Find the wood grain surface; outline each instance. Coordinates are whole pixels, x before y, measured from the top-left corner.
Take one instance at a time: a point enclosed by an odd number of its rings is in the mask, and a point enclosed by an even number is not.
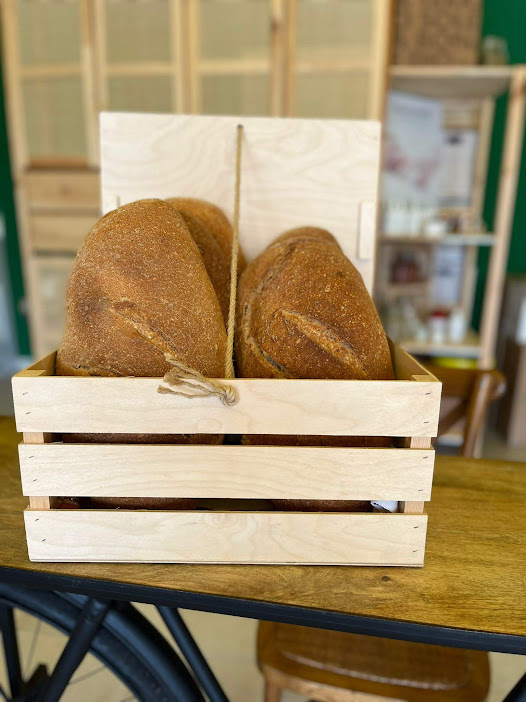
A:
[[[218,511],[58,510],[30,509],[24,513],[29,552],[32,561],[178,563],[303,564],[421,566],[424,558],[427,515],[356,513],[325,513],[252,511],[248,512]]]
[[[183,497],[249,499],[278,499],[430,500],[435,451],[406,449],[315,447],[142,445],[124,444],[45,444],[38,446],[34,442],[18,446],[24,495],[154,497]]]
[[[10,418],[0,422],[0,530],[0,566],[105,581],[249,599],[255,601],[286,604],[337,612],[433,625],[526,636],[526,599],[523,592],[526,579],[526,531],[523,526],[526,503],[526,464],[469,460],[461,458],[437,458],[433,498],[428,506],[429,522],[425,566],[421,569],[408,569],[301,566],[168,565],[31,563],[28,559],[23,520],[27,500],[21,493],[16,444],[20,439]]]
[[[344,252],[360,271],[370,292],[374,275],[375,230],[367,225],[374,221],[377,198],[380,146],[380,124],[372,121],[317,120],[211,116],[102,113],[101,118],[101,163],[103,212],[113,209],[117,201],[122,205],[141,198],[185,196],[203,198],[221,207],[232,220],[234,197],[235,132],[239,122],[244,126],[241,182],[240,241],[248,261],[254,258],[283,231],[306,224],[327,228],[337,239]],[[370,203],[364,236],[370,236],[369,247],[360,242],[360,209],[363,203]]]
[[[235,406],[225,406],[215,397],[190,399],[157,392],[161,380],[156,378],[56,377],[34,377],[34,371],[24,371],[13,378],[13,389],[17,426],[20,431],[69,432],[194,433],[353,435],[362,436],[435,436],[437,432],[441,389],[441,383],[379,380],[342,380],[234,379],[227,381],[237,392],[240,401]],[[33,377],[25,377],[23,373],[32,373]]]

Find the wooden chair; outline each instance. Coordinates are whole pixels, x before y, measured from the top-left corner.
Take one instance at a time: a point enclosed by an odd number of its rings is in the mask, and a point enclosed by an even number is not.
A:
[[[258,663],[265,679],[265,702],[280,702],[283,689],[292,690],[316,702],[371,702],[383,699],[406,700],[410,702],[476,702],[485,698],[489,688],[489,662],[487,653],[385,639],[375,637],[312,629],[293,625],[260,622],[258,637]]]
[[[461,454],[466,457],[475,457],[478,438],[484,425],[490,403],[504,394],[506,387],[505,377],[497,370],[459,369],[447,368],[426,363],[426,368],[442,382],[442,405],[439,424],[438,436],[445,434],[459,421],[464,420],[463,441],[461,449]]]

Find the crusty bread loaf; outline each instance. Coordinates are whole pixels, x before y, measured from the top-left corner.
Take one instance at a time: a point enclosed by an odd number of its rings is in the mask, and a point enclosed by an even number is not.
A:
[[[230,293],[230,274],[233,231],[231,224],[221,209],[211,203],[199,199],[187,198],[170,198],[166,201],[181,213],[184,218],[202,256],[206,268],[217,295],[226,325],[228,316]],[[239,248],[238,261],[238,275],[242,272],[246,266],[243,252]]]
[[[237,365],[240,377],[363,379],[394,378],[387,340],[373,303],[358,271],[342,252],[335,239],[326,230],[304,227],[287,232],[276,240],[245,270],[239,282],[236,351]]]
[[[221,377],[224,373],[226,342],[225,326],[217,298],[198,249],[183,218],[173,207],[160,200],[144,200],[128,204],[105,215],[87,237],[78,255],[68,284],[66,326],[63,340],[57,353],[56,375],[99,376],[133,376],[162,377],[169,368],[163,353],[169,352],[208,377]],[[207,435],[175,436],[104,434],[68,437],[83,441],[218,443],[218,437]],[[115,506],[152,506],[152,499],[147,505],[138,498],[130,498],[124,504],[113,498],[101,498],[101,502]],[[154,503],[167,508],[175,501],[159,499]],[[178,500],[180,506],[190,504]]]
[[[238,295],[236,345],[237,373],[239,377],[356,379],[393,379],[393,370],[387,340],[373,303],[358,271],[342,252],[335,239],[326,230],[304,227],[287,232],[275,241],[247,267],[240,279]],[[324,437],[278,436],[244,436],[244,443],[298,445],[383,446],[391,444],[389,439],[370,437]],[[363,509],[368,503],[349,501],[313,501],[275,500],[279,508],[298,509],[299,504],[304,509]]]
[[[215,291],[220,305],[224,320],[226,325],[228,319],[230,290],[230,259],[225,256],[221,247],[206,225],[200,220],[181,207],[178,211],[184,219],[189,231],[201,254],[205,267]]]

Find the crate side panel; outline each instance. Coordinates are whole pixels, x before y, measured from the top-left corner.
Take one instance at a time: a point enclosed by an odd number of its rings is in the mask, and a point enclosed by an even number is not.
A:
[[[352,435],[371,436],[436,436],[442,384],[434,382],[388,381],[240,379],[228,381],[236,390],[240,402],[227,408],[216,398],[190,399],[157,392],[160,380],[149,378],[15,377],[12,382],[18,431],[73,432],[195,433]]]
[[[107,510],[65,510],[37,511],[25,510],[25,520],[30,560],[41,561],[146,562],[300,564],[371,565],[422,565],[424,558],[427,515],[245,512],[170,512]]]
[[[248,260],[252,260],[283,231],[307,224],[326,228],[335,236],[343,251],[358,268],[370,292],[374,271],[374,227],[360,232],[360,209],[363,202],[374,211],[377,200],[380,147],[380,126],[378,122],[365,121],[213,116],[103,113],[101,117],[101,164],[103,211],[141,198],[182,196],[202,198],[221,207],[232,221],[234,202],[236,129],[239,122],[244,126],[241,178],[240,241]],[[360,241],[361,235],[368,238],[367,247]]]
[[[71,496],[144,497],[184,497],[250,499],[346,499],[369,500],[430,500],[435,451],[402,449],[314,447],[145,445],[77,444],[49,444],[40,446],[20,444],[19,451],[23,491],[25,495],[40,494]]]

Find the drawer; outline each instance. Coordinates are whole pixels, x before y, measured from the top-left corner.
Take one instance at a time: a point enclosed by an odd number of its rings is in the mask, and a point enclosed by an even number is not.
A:
[[[92,209],[96,212],[100,212],[100,176],[98,172],[86,170],[43,170],[32,170],[22,176],[22,182],[27,195],[27,201],[31,210],[60,209],[70,210],[76,208]]]
[[[50,252],[64,252],[77,253],[86,236],[98,220],[97,214],[93,213],[82,214],[32,213],[29,217],[29,229],[32,248],[37,251]]]

